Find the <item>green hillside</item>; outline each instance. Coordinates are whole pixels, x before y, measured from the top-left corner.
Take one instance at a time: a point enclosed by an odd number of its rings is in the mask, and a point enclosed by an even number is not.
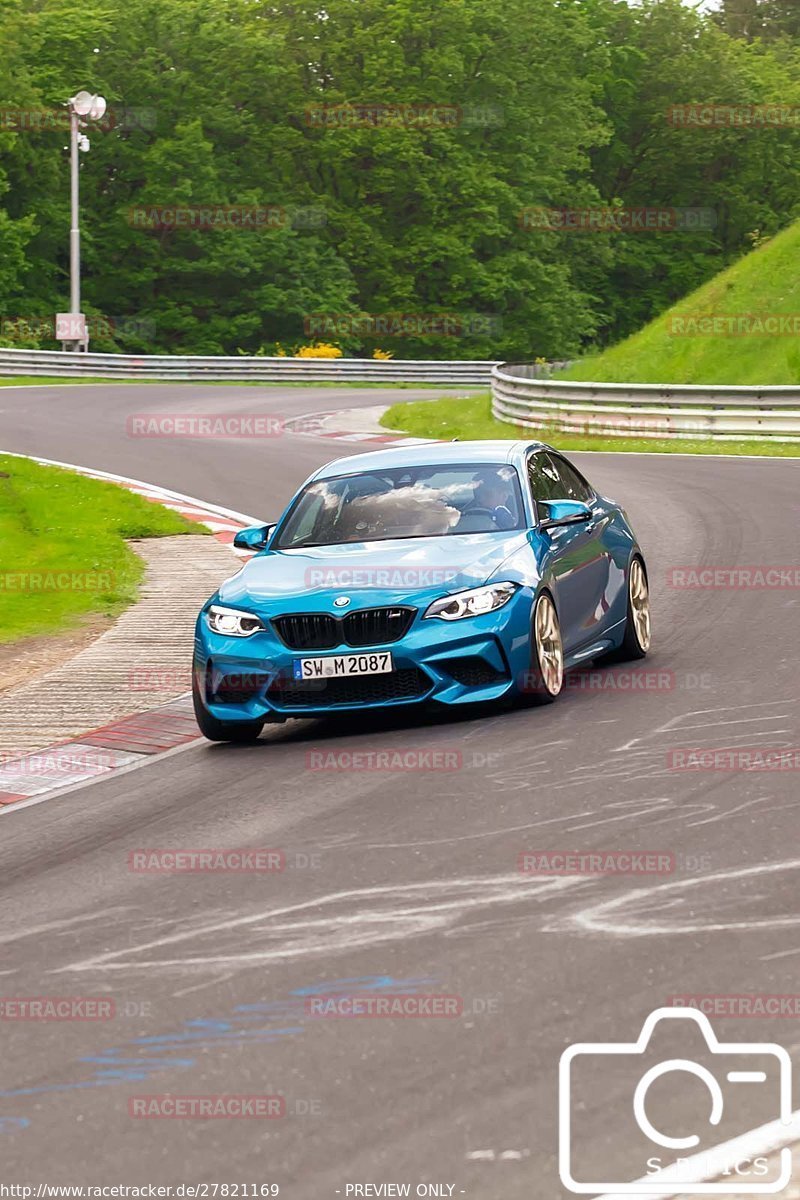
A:
[[[800,221],[754,251],[683,300],[634,335],[596,357],[583,360],[558,378],[604,382],[769,385],[800,383]]]

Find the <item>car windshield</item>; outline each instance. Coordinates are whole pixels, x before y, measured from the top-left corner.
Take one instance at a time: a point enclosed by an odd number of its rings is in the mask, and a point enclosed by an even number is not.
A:
[[[460,464],[386,469],[325,479],[310,483],[295,500],[273,547],[282,550],[382,540],[503,531],[523,528],[523,507],[517,471],[511,466],[490,464]]]

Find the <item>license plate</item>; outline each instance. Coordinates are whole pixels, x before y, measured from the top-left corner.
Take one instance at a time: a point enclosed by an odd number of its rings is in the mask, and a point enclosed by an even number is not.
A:
[[[370,654],[353,654],[297,659],[293,660],[293,675],[295,680],[314,680],[362,675],[370,675],[394,671],[392,655],[389,651]]]

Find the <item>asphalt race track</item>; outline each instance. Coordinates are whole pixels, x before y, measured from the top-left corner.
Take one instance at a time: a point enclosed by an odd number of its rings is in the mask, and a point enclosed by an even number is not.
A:
[[[654,649],[645,666],[663,682],[645,691],[573,687],[550,709],[482,712],[456,720],[389,719],[276,726],[251,748],[196,743],[128,774],[13,813],[0,823],[0,989],[5,996],[113,996],[117,1017],[108,1021],[0,1022],[0,1148],[7,1178],[20,1182],[279,1183],[281,1197],[314,1200],[346,1194],[347,1184],[435,1183],[477,1200],[549,1200],[566,1194],[557,1175],[557,1068],[561,1051],[575,1041],[633,1041],[648,1013],[676,995],[800,993],[800,778],[796,771],[680,771],[667,765],[674,748],[798,748],[800,595],[796,589],[687,590],[667,585],[672,567],[797,566],[800,517],[800,461],[576,454],[576,460],[600,490],[624,502],[648,557],[654,609]],[[415,391],[130,385],[0,390],[0,447],[132,476],[269,519],[314,466],[358,447],[295,434],[264,441],[127,439],[124,419],[131,413],[304,413],[415,397]],[[127,867],[134,848],[243,847],[281,848],[287,869],[274,873],[142,874]],[[162,1095],[283,1095],[286,1115],[272,1121],[132,1119],[129,1098]],[[535,876],[518,870],[519,854],[535,850],[657,852],[676,856],[667,876]],[[600,1156],[609,1174],[623,1166],[632,1095],[614,1073],[597,1070],[581,1098],[587,1152]],[[322,1018],[309,1013],[309,995],[337,992],[443,994],[460,998],[455,1018]],[[452,770],[314,770],[310,751],[454,751]],[[772,1041],[800,1050],[798,1020],[725,1018],[715,1023],[724,1040]],[[658,1102],[679,1121],[686,1097],[665,1093]],[[768,1120],[748,1098],[744,1129]]]

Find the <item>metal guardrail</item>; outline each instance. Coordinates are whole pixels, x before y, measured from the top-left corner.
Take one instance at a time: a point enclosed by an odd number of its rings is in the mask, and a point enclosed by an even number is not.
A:
[[[547,371],[565,364],[513,364],[485,361],[314,359],[256,356],[188,356],[101,354],[0,348],[0,375],[53,376],[63,378],[96,377],[107,379],[228,382],[251,381],[297,383],[339,382],[449,384],[492,388],[492,413],[501,420],[527,428],[623,436],[749,438],[800,440],[800,386],[751,388],[678,385],[639,385],[586,383],[542,378]]]
[[[222,357],[103,354],[0,348],[0,375],[18,375],[72,377],[92,377],[178,381],[348,382],[454,384],[489,387],[494,362],[474,361],[324,359],[304,359],[285,357],[245,356]]]
[[[768,387],[602,384],[537,378],[538,367],[528,364],[498,364],[492,368],[492,413],[498,419],[528,428],[583,434],[646,437],[800,440],[800,386]]]

